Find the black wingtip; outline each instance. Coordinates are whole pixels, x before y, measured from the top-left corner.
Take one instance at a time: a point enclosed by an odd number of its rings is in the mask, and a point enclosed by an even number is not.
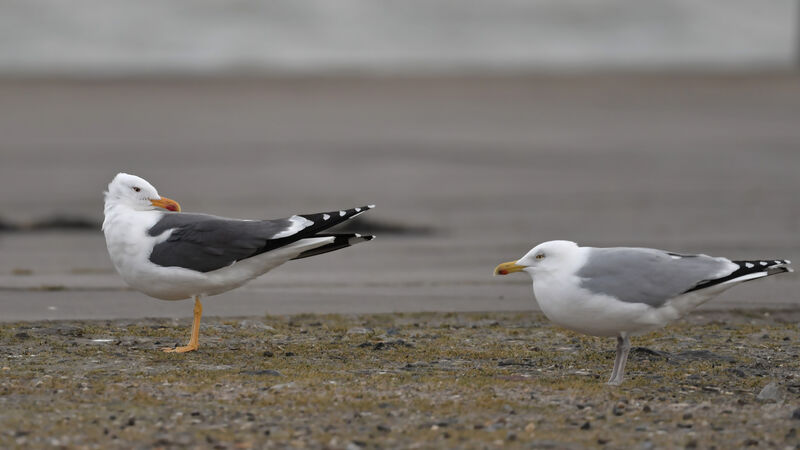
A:
[[[759,273],[768,276],[788,272],[793,272],[793,269],[788,265],[792,262],[788,260],[736,260],[732,262],[739,267],[739,268],[727,276],[711,280],[707,280],[698,284],[684,293],[686,293],[710,287],[719,284],[743,278],[743,281],[748,281],[761,277],[753,277],[749,275]]]

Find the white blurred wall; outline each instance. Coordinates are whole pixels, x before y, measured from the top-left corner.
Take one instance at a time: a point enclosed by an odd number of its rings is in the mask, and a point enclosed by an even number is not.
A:
[[[602,69],[676,69],[749,70],[790,68],[796,65],[798,0],[372,0],[0,0],[0,75],[39,75],[58,74],[89,75],[379,72],[417,73],[475,71],[530,71]]]

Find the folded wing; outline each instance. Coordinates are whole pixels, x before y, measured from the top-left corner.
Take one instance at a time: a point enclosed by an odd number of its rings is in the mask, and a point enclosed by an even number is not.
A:
[[[152,263],[166,267],[180,267],[200,272],[208,272],[228,266],[234,263],[284,246],[305,238],[314,237],[318,233],[356,216],[374,207],[371,205],[347,210],[300,215],[274,220],[240,220],[202,214],[180,213],[164,213],[162,218],[147,232],[152,236],[159,236],[169,232],[167,239],[155,246],[149,258]]]
[[[729,260],[705,255],[682,255],[654,249],[618,247],[620,248],[591,248],[587,262],[576,274],[581,278],[581,286],[595,293],[606,294],[624,302],[635,303],[642,303],[655,307],[660,307],[669,300],[692,290],[708,281],[724,278],[733,273],[739,267]]]

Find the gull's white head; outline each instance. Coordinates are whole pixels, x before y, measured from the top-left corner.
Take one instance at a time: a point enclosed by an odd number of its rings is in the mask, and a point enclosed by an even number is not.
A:
[[[494,271],[494,275],[506,275],[516,272],[524,271],[532,275],[543,272],[549,272],[558,270],[564,267],[568,262],[572,260],[580,248],[575,242],[562,240],[546,241],[538,245],[532,249],[521,258],[519,260],[503,263],[497,266]]]
[[[157,208],[162,208],[171,211],[180,211],[180,205],[175,201],[165,197],[160,196],[155,188],[148,182],[142,178],[137,176],[124,173],[118,173],[108,186],[108,190],[105,193],[105,201],[107,206],[118,204],[124,205],[135,210],[153,210]]]

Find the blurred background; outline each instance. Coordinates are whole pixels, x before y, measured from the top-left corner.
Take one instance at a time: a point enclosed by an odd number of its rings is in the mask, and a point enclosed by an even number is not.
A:
[[[208,315],[252,315],[309,312],[365,312],[535,309],[527,276],[492,278],[495,264],[514,259],[545,239],[567,239],[594,246],[634,245],[741,258],[800,258],[800,2],[793,0],[655,0],[583,0],[235,1],[0,0],[0,320],[189,316],[188,302],[162,302],[128,290],[110,265],[101,231],[103,189],[118,171],[142,175],[186,210],[247,218],[274,218],[372,203],[379,206],[352,227],[379,235],[377,240],[358,247],[286,265],[248,285],[205,302]],[[800,308],[800,280],[794,274],[757,281],[733,290],[703,308]]]

